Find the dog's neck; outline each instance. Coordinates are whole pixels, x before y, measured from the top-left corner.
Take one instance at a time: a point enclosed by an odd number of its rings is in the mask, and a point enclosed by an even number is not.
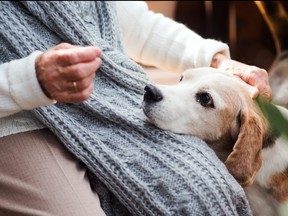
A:
[[[236,141],[237,140],[230,135],[231,134],[227,134],[216,140],[212,140],[214,141],[208,140],[204,140],[214,151],[220,159],[221,161],[225,161],[230,153],[231,153],[234,145]],[[262,148],[264,149],[273,147],[276,143],[276,141],[279,137],[279,135],[273,131],[271,130],[267,130],[263,137],[263,141]]]
[[[233,139],[230,133],[227,133],[222,136],[217,140],[212,140],[214,141],[208,140],[204,140],[209,146],[209,147],[213,149],[216,154],[221,161],[224,162],[232,151],[233,149],[233,147],[236,141],[234,137]]]
[[[281,136],[277,133],[278,132],[272,131],[272,129],[271,129],[265,133],[263,137],[263,142],[262,147],[263,149],[267,148],[272,147],[276,144],[276,140]]]

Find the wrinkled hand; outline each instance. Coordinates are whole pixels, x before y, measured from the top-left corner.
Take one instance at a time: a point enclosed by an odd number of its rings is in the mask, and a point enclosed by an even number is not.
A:
[[[95,78],[95,74],[102,62],[100,58],[101,54],[101,49],[92,46],[86,47],[82,47],[71,45],[66,43],[62,43],[49,49],[37,58],[35,65],[37,77],[41,87],[46,95],[50,98],[62,103],[77,103],[88,99],[93,91],[93,79]]]
[[[216,60],[216,64],[215,61],[213,66],[217,68],[232,74],[242,79],[247,84],[246,86],[251,98],[255,99],[258,95],[270,101],[272,97],[272,92],[271,88],[269,84],[269,79],[267,71],[261,68],[254,66],[249,65],[233,60],[227,58],[223,55],[219,53],[214,56]]]

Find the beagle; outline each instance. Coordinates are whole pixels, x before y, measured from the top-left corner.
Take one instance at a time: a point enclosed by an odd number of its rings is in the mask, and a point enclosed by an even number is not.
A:
[[[244,87],[244,83],[234,76],[220,71],[213,68],[198,68],[196,69],[190,69],[184,72],[179,83],[175,85],[147,85],[143,96],[142,109],[149,122],[162,129],[171,131],[177,133],[194,135],[202,139],[214,150],[217,155],[225,164],[229,171],[244,188],[257,182],[260,186],[268,190],[274,198],[280,202],[288,202],[288,139],[284,137],[275,135],[269,127],[269,123],[255,102],[249,96]],[[277,106],[283,115],[288,119],[288,111],[283,107]]]

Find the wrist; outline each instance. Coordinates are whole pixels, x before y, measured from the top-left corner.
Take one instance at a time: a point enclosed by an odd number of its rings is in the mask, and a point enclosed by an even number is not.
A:
[[[210,66],[214,68],[219,68],[220,66],[223,62],[224,61],[228,59],[225,55],[220,52],[219,52],[215,54],[212,59]]]
[[[41,76],[41,71],[42,69],[40,65],[41,57],[42,59],[43,54],[42,54],[38,56],[35,61],[35,65],[36,77],[38,81],[40,87],[44,94],[50,99],[52,99],[52,98],[45,88],[43,84],[43,76]]]
[[[35,64],[36,58],[43,52],[39,51],[35,51],[28,56],[20,59],[13,60],[9,64],[9,69],[7,78],[9,83],[9,91],[13,99],[22,110],[30,110],[40,106],[49,105],[56,102],[47,97],[42,91],[40,86],[36,75]]]

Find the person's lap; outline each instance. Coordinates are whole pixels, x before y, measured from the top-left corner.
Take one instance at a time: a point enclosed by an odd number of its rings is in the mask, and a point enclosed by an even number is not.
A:
[[[64,147],[52,133],[47,129],[27,132],[0,138],[0,215],[49,215],[74,216],[104,215],[97,194],[91,190],[88,178],[86,174],[86,167],[69,152]]]

